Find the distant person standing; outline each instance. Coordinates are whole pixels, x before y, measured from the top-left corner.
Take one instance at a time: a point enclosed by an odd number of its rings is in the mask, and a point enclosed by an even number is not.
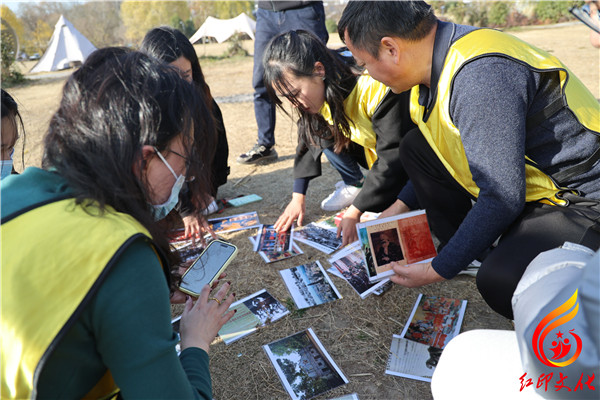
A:
[[[586,4],[590,5],[589,6],[589,13],[590,17],[595,24],[596,27],[600,28],[600,1],[594,0],[586,0]],[[600,33],[592,30],[590,33],[590,42],[595,48],[600,48]]]
[[[270,100],[263,80],[264,70],[262,63],[263,53],[268,43],[274,36],[287,31],[300,29],[307,30],[313,33],[326,44],[329,36],[325,26],[325,13],[322,1],[272,1],[258,0],[257,2],[253,76],[255,118],[258,126],[258,141],[251,149],[237,158],[237,162],[243,164],[249,164],[261,161],[272,161],[278,157],[277,152],[272,148],[275,144],[274,132],[276,115],[275,106]]]

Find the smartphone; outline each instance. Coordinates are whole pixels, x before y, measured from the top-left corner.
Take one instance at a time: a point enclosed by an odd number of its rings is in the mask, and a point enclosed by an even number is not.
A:
[[[221,274],[235,257],[238,251],[237,247],[232,244],[219,240],[215,240],[209,243],[209,244],[183,275],[179,288],[183,292],[197,297],[205,284],[211,285]]]

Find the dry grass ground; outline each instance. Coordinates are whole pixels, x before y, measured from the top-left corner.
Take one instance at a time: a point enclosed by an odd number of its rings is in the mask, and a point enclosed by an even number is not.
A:
[[[262,348],[267,343],[311,327],[349,379],[351,383],[318,398],[331,398],[356,391],[361,399],[425,399],[431,397],[429,384],[384,374],[392,334],[401,332],[419,293],[465,299],[468,303],[462,330],[486,329],[511,329],[510,322],[491,311],[479,295],[473,277],[461,277],[419,289],[393,288],[381,297],[371,296],[362,301],[348,284],[337,278],[331,278],[343,296],[340,300],[302,312],[296,312],[257,332],[228,346],[223,343],[213,344],[211,351],[211,368],[215,398],[219,400],[232,399],[284,399],[288,397]],[[256,127],[252,101],[221,104],[229,140],[231,173],[228,183],[219,190],[219,197],[256,193],[263,197],[263,201],[226,211],[223,215],[252,211],[258,211],[262,223],[273,224],[290,199],[292,180],[293,157],[296,140],[295,124],[280,112],[276,133],[278,162],[263,166],[243,166],[236,164],[235,158],[250,147],[256,139]],[[247,237],[255,231],[242,231],[223,236],[239,247],[238,257],[227,270],[238,299],[264,288],[284,303],[290,297],[279,275],[280,270],[318,259],[328,269],[327,256],[303,244],[304,255],[273,264],[266,264],[253,252]],[[545,29],[522,29],[514,34],[556,55],[599,97],[599,51],[589,45],[587,28],[579,24]],[[40,165],[42,149],[41,141],[51,115],[56,110],[65,78],[48,74],[46,79],[34,81],[10,90],[20,104],[27,134],[25,165]],[[215,98],[251,93],[252,57],[214,59],[225,51],[226,45],[196,46],[208,82]],[[339,177],[329,165],[325,164],[323,177],[313,181],[309,190],[306,223],[327,215],[319,209],[319,202],[330,193]],[[520,372],[514,371],[516,386]],[[251,42],[244,45],[252,53]],[[335,36],[329,43],[339,44]],[[15,163],[20,170],[20,158]]]

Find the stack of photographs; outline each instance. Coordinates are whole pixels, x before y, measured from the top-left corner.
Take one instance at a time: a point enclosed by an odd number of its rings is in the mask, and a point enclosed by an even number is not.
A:
[[[230,232],[247,229],[258,228],[261,226],[257,212],[248,212],[250,213],[239,214],[231,216],[212,219],[208,219],[208,222],[212,230],[216,233]]]
[[[374,283],[369,281],[369,279],[363,255],[361,249],[360,241],[357,241],[345,247],[336,253],[327,261],[338,271],[340,276],[350,284],[363,300],[369,295],[376,292],[390,281],[388,277]]]
[[[250,334],[259,328],[276,321],[288,314],[289,310],[264,289],[233,303],[229,310],[235,309],[237,311],[234,315],[221,329],[218,334],[227,345],[241,338]]]
[[[342,246],[342,238],[337,238],[337,231],[334,229],[328,229],[314,223],[310,223],[302,227],[298,227],[293,230],[294,240],[300,241],[325,253],[330,254]]]
[[[404,377],[424,381],[431,382],[431,378],[444,348],[449,341],[459,334],[466,307],[467,301],[433,296],[424,296],[420,294],[409,318],[409,323],[405,327],[401,335],[393,335],[391,347],[386,370],[386,374]]]
[[[301,249],[293,242],[291,229],[285,232],[277,232],[272,225],[262,225],[257,235],[249,237],[249,239],[253,245],[254,251],[259,253],[259,254],[267,264],[289,258],[303,253]]]
[[[288,269],[281,270],[280,273],[298,309],[302,309],[319,305],[342,298],[342,297],[333,283],[323,269],[319,261],[316,261],[311,263],[302,265]]]
[[[349,382],[346,377],[325,349],[311,328],[263,346],[266,353],[274,367],[285,389],[293,400],[308,400]]]
[[[389,217],[357,224],[356,226],[370,282],[377,281],[389,276],[393,275],[392,262],[404,265],[422,262],[427,262],[433,259],[437,254],[424,209]]]

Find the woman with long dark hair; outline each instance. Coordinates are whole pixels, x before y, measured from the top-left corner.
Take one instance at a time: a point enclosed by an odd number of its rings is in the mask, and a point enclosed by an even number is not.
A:
[[[143,40],[139,50],[152,56],[177,68],[180,72],[182,77],[189,82],[194,84],[199,92],[203,95],[210,109],[215,125],[217,134],[216,143],[216,150],[211,162],[207,163],[207,167],[212,168],[210,191],[203,196],[194,196],[189,192],[184,192],[180,198],[180,203],[177,208],[184,222],[186,237],[194,235],[199,236],[202,230],[199,210],[203,210],[204,215],[215,212],[217,208],[215,201],[217,195],[218,187],[226,183],[229,172],[228,159],[229,150],[225,128],[221,111],[211,94],[209,86],[206,82],[194,48],[190,41],[179,31],[166,25],[149,30]],[[195,144],[204,145],[198,138]]]
[[[283,109],[282,102],[277,96],[285,97],[299,112],[299,143],[294,172],[296,178],[292,200],[274,226],[285,231],[296,219],[301,224],[305,209],[305,195],[309,180],[320,174],[320,165],[315,166],[321,151],[328,148],[337,153],[347,150],[362,165],[370,169],[361,191],[345,213],[337,234],[343,233],[344,245],[357,239],[355,225],[364,211],[383,211],[395,201],[398,194],[408,181],[398,155],[398,148],[402,135],[414,126],[409,116],[408,92],[395,95],[384,85],[370,77],[366,71],[361,73],[352,68],[352,63],[344,60],[337,52],[329,49],[310,33],[305,31],[290,31],[274,38],[267,47],[263,60],[265,71],[265,83],[274,102]],[[406,205],[404,211],[418,207],[416,201]]]
[[[0,179],[2,179],[12,174],[17,173],[14,168],[13,157],[16,143],[20,138],[23,141],[21,158],[23,159],[24,151],[24,138],[25,138],[22,118],[19,112],[17,103],[10,94],[1,88],[1,126],[0,130],[1,144]],[[18,133],[20,129],[21,134]]]
[[[202,161],[214,149],[191,145],[201,131],[209,135],[213,129],[209,111],[193,87],[183,80],[174,69],[144,54],[116,48],[95,51],[66,83],[59,109],[52,118],[44,144],[42,168],[29,167],[20,175],[13,175],[3,180],[1,189],[2,255],[1,398],[107,398],[120,390],[124,398],[212,398],[208,358],[209,345],[221,327],[234,313],[227,311],[235,296],[226,294],[231,284],[226,283],[209,297],[211,287],[205,286],[195,303],[188,296],[180,325],[182,353],[178,359],[175,347],[178,340],[171,325],[170,299],[177,282],[171,275],[170,265],[177,265],[176,254],[170,251],[166,232],[155,221],[176,204],[182,183],[191,176],[198,191],[206,190]]]

